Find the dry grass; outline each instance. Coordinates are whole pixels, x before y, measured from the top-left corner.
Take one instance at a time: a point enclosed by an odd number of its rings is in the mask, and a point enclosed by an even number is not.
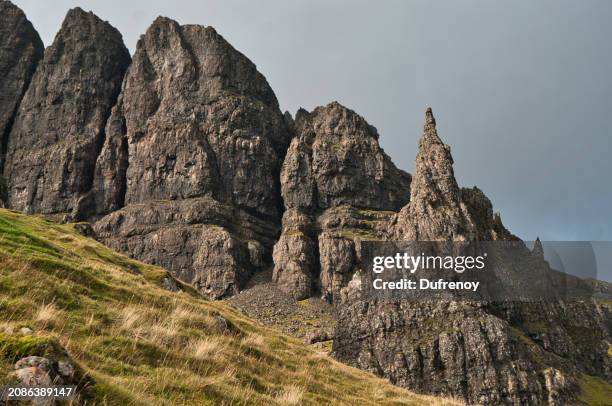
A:
[[[42,328],[52,327],[56,325],[61,314],[53,303],[47,303],[40,306],[36,314],[34,319],[38,324],[42,325]]]
[[[259,347],[263,347],[265,343],[265,339],[262,335],[258,334],[251,334],[241,340],[241,344],[244,346]]]
[[[219,339],[214,337],[207,337],[203,338],[199,338],[190,343],[188,347],[191,352],[195,358],[202,359],[206,359],[217,354],[219,354],[222,349],[222,345]]]
[[[300,404],[301,401],[304,394],[304,389],[296,385],[290,385],[284,389],[274,398],[280,405],[284,405],[291,406]]]
[[[120,313],[120,318],[119,325],[122,330],[132,331],[136,328],[142,326],[143,320],[143,314],[142,310],[137,307],[133,306],[129,306],[122,309]]]
[[[206,301],[187,288],[182,293],[172,293],[161,288],[161,281],[168,273],[159,268],[142,264],[115,253],[95,241],[78,235],[70,225],[58,225],[39,218],[26,216],[0,209],[0,330],[14,331],[23,326],[32,326],[36,337],[54,337],[68,351],[75,362],[95,380],[95,399],[88,399],[89,404],[122,405],[215,405],[245,404],[314,405],[324,404],[347,405],[426,405],[431,404],[454,405],[459,403],[414,394],[364,372],[341,364],[296,340],[254,322],[224,303]],[[12,364],[0,353],[0,386],[5,383]],[[220,315],[232,325],[231,334],[222,334],[214,318]]]

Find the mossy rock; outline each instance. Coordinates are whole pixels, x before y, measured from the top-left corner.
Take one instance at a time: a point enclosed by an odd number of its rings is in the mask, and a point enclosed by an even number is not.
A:
[[[0,333],[0,356],[9,362],[13,363],[22,358],[29,356],[38,356],[57,359],[67,357],[67,355],[55,337],[47,336],[24,335]]]

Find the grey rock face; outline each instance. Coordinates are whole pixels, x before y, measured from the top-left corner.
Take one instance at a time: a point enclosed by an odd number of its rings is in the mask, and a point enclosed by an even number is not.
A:
[[[78,198],[91,188],[96,158],[104,140],[104,126],[118,94],[124,73],[130,61],[130,56],[122,41],[121,34],[114,28],[91,13],[76,8],[69,11],[53,43],[46,51],[43,59],[38,66],[23,100],[8,139],[7,157],[4,173],[7,185],[9,206],[20,211],[43,213],[64,213],[72,211]]]
[[[92,188],[89,194],[84,197],[74,215],[79,220],[103,214],[107,214],[124,207],[126,190],[126,175],[128,164],[128,143],[126,135],[125,119],[122,114],[122,94],[120,94],[118,102],[113,108],[106,126],[106,139],[96,163]]]
[[[37,32],[21,10],[9,1],[0,0],[0,207],[3,207],[8,197],[5,182],[2,175],[8,138],[18,107],[30,81],[38,62],[42,57],[44,50],[43,44]]]
[[[98,222],[95,229],[105,243],[140,260],[165,266],[177,276],[210,297],[217,298],[236,293],[251,273],[269,261],[271,250],[280,228],[280,197],[279,170],[290,136],[273,91],[253,63],[235,49],[210,27],[190,25],[182,26],[168,18],[158,18],[141,38],[122,86],[122,92],[106,127],[107,138],[97,162],[92,192],[83,203],[84,213],[93,217],[114,212]]]
[[[320,268],[323,281],[326,267],[331,271],[331,285],[344,285],[338,298],[338,289],[332,289],[332,298],[340,307],[334,343],[334,354],[339,360],[389,378],[393,383],[418,391],[456,396],[472,404],[541,404],[562,405],[574,398],[578,390],[577,378],[581,370],[610,379],[610,361],[606,354],[609,334],[609,311],[592,303],[516,303],[492,304],[449,302],[364,302],[349,287],[358,292],[360,263],[359,240],[350,246],[331,239],[323,249],[320,236],[321,263],[328,257],[329,266]],[[413,240],[516,240],[515,236],[506,230],[487,197],[477,188],[459,188],[454,177],[450,150],[438,137],[432,112],[427,110],[424,134],[420,141],[416,172],[412,180],[410,201],[395,218],[384,223],[390,231],[386,238]],[[354,276],[348,283],[340,278],[349,275]],[[525,248],[526,257],[533,255]],[[331,253],[323,256],[325,248]],[[350,264],[351,270],[342,268]]]
[[[284,213],[282,233],[274,247],[273,255],[274,267],[273,278],[281,290],[292,295],[297,301],[311,296],[316,287],[316,272],[318,266],[316,235],[314,231],[314,222],[311,217],[295,209],[289,209]]]
[[[336,102],[323,107],[319,107],[310,113],[300,109],[295,121],[297,135],[292,142],[284,162],[281,177],[282,193],[286,207],[310,211],[324,210],[329,208],[346,204],[361,208],[380,210],[399,210],[408,200],[410,192],[410,175],[396,168],[389,158],[379,146],[377,131],[359,115]]]
[[[224,205],[211,198],[195,198],[175,201],[155,201],[130,205],[103,218],[95,224],[96,235],[108,246],[145,262],[165,267],[181,280],[191,284],[203,294],[214,299],[225,297],[237,293],[249,276],[261,266],[261,258],[255,241],[260,241],[267,246],[271,246],[276,230],[275,226],[232,206]]]
[[[390,231],[397,213],[390,211],[356,209],[348,204],[327,209],[317,216],[307,215],[296,209],[287,210],[283,218],[283,231],[274,249],[274,268],[273,279],[283,291],[299,299],[319,294],[329,302],[338,303],[343,301],[342,297],[350,292],[344,292],[360,269],[361,241],[368,240],[383,240],[391,237]]]
[[[227,43],[213,28],[192,25],[182,26],[167,18],[158,18],[141,38],[124,82],[121,97],[107,125],[108,136],[96,169],[95,189],[97,213],[105,213],[126,205],[161,199],[173,200],[207,196],[254,213],[261,217],[279,221],[279,198],[278,175],[281,159],[289,139],[275,96],[265,79],[251,62]]]
[[[397,303],[379,304],[362,302],[344,309],[336,334],[333,351],[340,360],[389,378],[393,383],[421,392],[452,395],[465,399],[471,404],[540,404],[546,397],[547,390],[538,367],[528,355],[534,351],[560,374],[559,365],[554,356],[526,344],[521,333],[503,320],[489,314],[476,305],[453,303]],[[576,385],[574,376],[566,375],[566,384],[557,389],[567,395]]]
[[[376,221],[369,223],[362,214],[398,210],[407,203],[410,192],[410,175],[396,168],[378,144],[378,132],[359,115],[336,102],[309,112],[302,110],[296,115],[295,126],[296,136],[292,141],[285,158],[281,174],[282,195],[287,211],[283,219],[283,231],[274,251],[274,279],[284,291],[298,298],[307,297],[318,290],[330,300],[352,279],[352,261],[347,261],[353,254],[353,236],[372,235],[372,226]]]
[[[508,231],[503,224],[499,212],[494,212],[491,202],[485,194],[479,188],[475,187],[469,188],[461,188],[461,201],[467,210],[468,216],[474,223],[476,233],[475,238],[482,241],[507,240],[517,240],[518,238]]]
[[[601,322],[610,316],[605,307],[596,308],[588,303],[513,304],[485,306],[475,303],[370,303],[358,302],[343,308],[339,318],[334,345],[334,354],[341,361],[389,378],[393,383],[421,392],[450,395],[464,399],[471,404],[554,405],[568,404],[578,391],[577,380],[581,370],[610,379],[610,360],[606,353],[610,330]]]

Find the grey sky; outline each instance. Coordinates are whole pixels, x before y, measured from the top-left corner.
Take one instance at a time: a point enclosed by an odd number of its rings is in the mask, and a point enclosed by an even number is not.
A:
[[[137,39],[157,15],[165,15],[183,23],[211,25],[258,66],[276,92],[282,107],[294,113],[300,105],[308,109],[337,100],[358,112],[379,129],[383,146],[398,166],[412,173],[425,107],[432,105],[442,139],[452,147],[457,178],[461,186],[478,185],[491,199],[508,227],[522,238],[550,240],[612,240],[612,56],[612,0],[471,1],[392,0],[380,1],[204,1],[118,0],[42,1],[12,0],[24,9],[48,46],[68,9],[77,5],[106,19],[122,32],[127,45],[133,52]]]

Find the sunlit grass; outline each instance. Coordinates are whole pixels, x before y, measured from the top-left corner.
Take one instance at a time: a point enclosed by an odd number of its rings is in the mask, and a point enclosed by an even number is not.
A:
[[[0,209],[0,338],[6,345],[0,344],[0,386],[6,382],[15,358],[58,345],[67,350],[80,368],[95,380],[94,403],[114,405],[168,405],[269,404],[273,405],[358,404],[458,404],[448,400],[416,395],[369,374],[341,364],[294,339],[254,322],[224,303],[204,300],[185,285],[179,294],[161,289],[161,281],[168,275],[165,270],[137,262],[112,251],[93,240],[81,236],[69,225],[59,225],[37,217],[26,216]],[[230,332],[222,331],[215,317],[224,317],[232,327]],[[34,329],[34,334],[17,339],[19,330],[25,326]]]

